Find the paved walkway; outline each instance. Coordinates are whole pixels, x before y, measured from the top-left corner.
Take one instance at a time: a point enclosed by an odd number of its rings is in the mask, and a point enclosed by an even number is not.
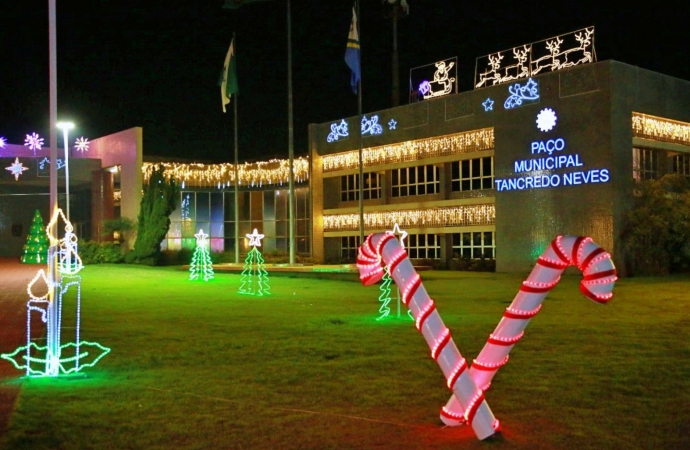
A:
[[[20,264],[18,258],[0,258],[0,353],[8,353],[13,351],[18,347],[26,344],[26,303],[28,299],[27,286],[39,269],[48,267],[44,265]],[[0,435],[4,432],[19,392],[20,386],[16,383],[8,383],[6,382],[24,375],[19,371],[8,361],[0,358]],[[45,331],[39,328],[34,333],[39,336]]]

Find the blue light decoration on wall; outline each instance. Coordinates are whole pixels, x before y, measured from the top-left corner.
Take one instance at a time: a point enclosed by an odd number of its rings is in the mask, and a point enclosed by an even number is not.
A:
[[[369,120],[366,116],[363,116],[361,124],[361,133],[364,137],[364,135],[379,135],[383,133],[382,125],[378,124],[379,116],[373,114]]]
[[[514,160],[513,176],[502,178],[495,178],[495,188],[498,192],[529,189],[552,188],[609,182],[612,177],[608,168],[586,168],[584,162],[579,153],[568,153],[566,138],[556,137],[551,139],[531,141],[530,146],[530,154],[537,157]],[[536,125],[541,132],[547,132],[556,128],[557,116],[554,110],[550,108],[544,108],[537,114]]]
[[[43,159],[39,161],[39,170],[46,170],[46,165],[50,165],[50,160],[46,157],[43,158]],[[59,170],[65,167],[65,161],[61,159],[57,158],[57,169]]]
[[[393,119],[392,119],[388,122],[389,130],[395,130],[397,125],[397,121]]]
[[[77,238],[73,231],[73,226],[65,217],[61,209],[57,209],[46,229],[50,242],[48,258],[50,264],[54,264],[59,275],[57,280],[52,279],[48,269],[48,276],[42,268],[29,283],[27,289],[30,298],[27,304],[27,344],[8,354],[0,354],[1,358],[10,361],[18,369],[25,369],[27,377],[54,377],[77,373],[86,368],[93,366],[111,350],[96,342],[82,341],[80,334],[81,310],[81,277],[77,275],[83,266],[77,250]],[[75,341],[62,344],[62,308],[65,296],[72,287],[76,292]],[[32,312],[38,313],[42,322],[46,324],[46,346],[41,346],[31,341]],[[65,226],[64,239],[58,239],[49,232],[59,218],[63,219]],[[33,294],[34,285],[41,278],[48,289],[44,295]]]
[[[530,78],[523,87],[520,83],[516,83],[508,87],[510,95],[506,100],[504,104],[505,109],[511,109],[522,105],[524,101],[534,101],[539,100],[539,90],[538,83],[531,78]]]
[[[493,109],[494,102],[491,98],[487,98],[482,104],[483,107],[485,112],[492,111]]]
[[[331,131],[327,137],[327,142],[332,142],[337,141],[341,138],[345,139],[349,137],[348,124],[343,118],[340,123],[331,123]]]

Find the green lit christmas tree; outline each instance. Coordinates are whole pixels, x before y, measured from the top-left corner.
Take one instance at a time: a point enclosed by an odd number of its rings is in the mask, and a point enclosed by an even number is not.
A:
[[[207,281],[214,278],[214,274],[209,249],[208,235],[203,232],[203,229],[199,229],[199,233],[195,234],[196,240],[196,247],[190,265],[190,276],[189,280],[202,280]]]
[[[252,247],[245,260],[243,270],[241,274],[239,293],[248,295],[263,296],[270,295],[268,279],[268,274],[265,268],[265,262],[260,251],[258,249],[261,245],[260,240],[265,236],[258,233],[257,229],[254,229],[253,233],[245,235],[250,239],[249,245]]]
[[[378,300],[382,303],[379,309],[380,316],[375,320],[380,320],[386,317],[390,314],[390,307],[388,306],[391,300],[391,287],[392,279],[389,272],[387,265],[385,271],[380,288],[381,293]]]
[[[49,245],[46,229],[39,210],[36,210],[26,243],[23,248],[24,254],[20,259],[22,263],[31,264],[46,264]]]

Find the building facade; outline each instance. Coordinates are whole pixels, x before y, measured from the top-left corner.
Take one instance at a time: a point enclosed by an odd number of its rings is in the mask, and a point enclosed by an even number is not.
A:
[[[395,222],[408,231],[408,252],[412,258],[441,260],[445,264],[456,258],[495,258],[497,272],[528,272],[547,244],[559,234],[587,235],[613,254],[623,267],[626,254],[620,238],[625,211],[631,206],[636,181],[674,171],[690,177],[690,83],[611,60],[538,75],[529,78],[429,100],[310,127],[312,175],[313,255],[316,262],[351,259],[359,242],[358,173],[360,138],[362,146],[364,223],[365,234],[393,229]]]

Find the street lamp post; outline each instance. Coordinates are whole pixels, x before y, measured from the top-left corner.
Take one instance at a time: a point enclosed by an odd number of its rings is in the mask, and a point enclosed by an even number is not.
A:
[[[75,127],[74,123],[70,122],[59,122],[55,125],[59,128],[62,129],[64,138],[65,152],[65,173],[66,195],[66,214],[67,220],[70,220],[70,209],[69,186],[69,147],[68,134],[69,130]]]

